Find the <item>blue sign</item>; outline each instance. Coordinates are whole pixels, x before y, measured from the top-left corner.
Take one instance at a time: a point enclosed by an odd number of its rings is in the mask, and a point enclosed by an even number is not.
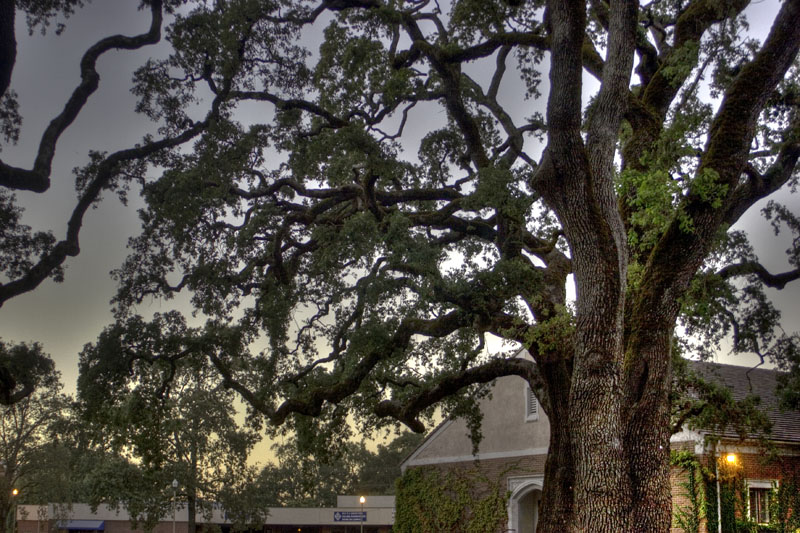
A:
[[[334,511],[334,522],[365,522],[367,519],[367,512],[365,511],[362,512],[358,511]]]

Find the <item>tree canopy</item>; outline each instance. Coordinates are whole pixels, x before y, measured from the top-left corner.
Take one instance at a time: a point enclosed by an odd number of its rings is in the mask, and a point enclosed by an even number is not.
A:
[[[796,189],[800,125],[797,112],[800,0],[781,2],[763,36],[746,22],[747,0],[587,1],[372,0],[165,2],[149,0],[153,27],[140,37],[104,39],[86,53],[82,85],[46,132],[32,171],[3,166],[0,178],[9,229],[2,238],[19,245],[7,249],[0,303],[34,288],[76,253],[80,219],[102,190],[126,191],[142,183],[142,234],[130,242],[131,255],[116,273],[120,288],[114,308],[121,325],[133,323],[142,301],[189,292],[195,312],[208,319],[203,329],[172,328],[160,315],[133,334],[117,328],[118,338],[133,341],[118,357],[158,353],[161,361],[203,356],[251,408],[251,421],[322,443],[347,440],[353,419],[364,430],[398,421],[419,432],[436,404],[462,415],[475,414],[473,388],[504,375],[519,375],[531,384],[552,424],[539,531],[667,531],[671,518],[668,469],[672,356],[683,349],[707,353],[732,335],[734,351],[750,351],[790,368],[798,364],[795,335],[784,330],[764,288],[782,289],[800,277],[800,220],[785,199]],[[11,189],[44,190],[56,141],[96,85],[95,61],[106,49],[139,47],[158,40],[165,23],[171,53],[148,61],[135,73],[132,90],[157,131],[132,149],[95,156],[76,176],[79,201],[65,241],[32,233],[18,224]],[[771,272],[759,262],[745,232],[731,227],[768,198],[762,215],[792,240],[783,272]],[[513,357],[514,349],[491,355],[484,349],[491,336],[528,349],[533,361]]]
[[[56,476],[51,477],[48,483],[41,483],[40,472],[51,466],[46,459],[52,443],[56,441],[65,428],[71,399],[63,393],[59,373],[55,370],[52,360],[36,346],[17,346],[10,349],[12,357],[19,357],[22,349],[26,350],[25,356],[36,355],[30,359],[41,363],[42,368],[26,381],[31,390],[26,396],[0,408],[0,461],[3,471],[0,481],[0,514],[7,530],[7,520],[16,502],[38,502],[65,487]],[[3,355],[7,355],[4,344],[0,343]],[[13,489],[19,492],[15,495],[11,494]]]
[[[347,494],[368,495],[386,495],[395,494],[395,483],[401,475],[400,464],[422,441],[423,436],[407,431],[385,443],[377,444],[374,452],[367,447],[365,442],[347,442],[334,453],[326,449],[319,452],[298,447],[296,442],[292,440],[272,446],[278,460],[263,467],[251,489],[255,492],[260,492],[271,506],[306,507],[336,507],[338,495]]]
[[[189,532],[195,532],[195,515],[211,516],[215,505],[222,505],[231,521],[238,526],[264,523],[265,506],[252,501],[243,501],[242,494],[256,474],[247,462],[250,454],[258,435],[237,423],[233,392],[224,389],[218,376],[205,359],[183,357],[170,351],[174,347],[152,335],[152,328],[135,319],[124,324],[105,330],[96,344],[87,346],[81,356],[78,390],[82,416],[94,438],[104,447],[138,465],[109,475],[109,479],[119,479],[128,470],[134,470],[140,482],[138,487],[131,487],[131,482],[105,483],[103,500],[124,503],[132,517],[153,526],[164,516],[169,515],[177,501],[185,503],[189,518]],[[189,335],[185,323],[175,313],[157,318],[172,335]],[[139,353],[138,357],[126,358],[124,353]],[[115,470],[118,465],[110,464],[108,470]],[[172,486],[173,479],[179,483],[177,489]]]

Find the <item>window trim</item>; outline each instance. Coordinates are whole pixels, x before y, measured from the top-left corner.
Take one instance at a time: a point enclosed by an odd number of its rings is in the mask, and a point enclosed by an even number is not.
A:
[[[537,421],[539,418],[539,413],[540,407],[538,399],[528,384],[526,382],[524,389],[524,400],[525,420],[526,422]]]
[[[753,511],[751,508],[751,491],[752,489],[772,491],[778,487],[779,482],[778,480],[764,479],[746,479],[747,495],[747,515],[749,519],[755,521],[760,524],[767,524],[771,518],[769,510],[769,492],[768,495],[766,514],[767,522],[759,522],[756,517],[753,516]]]

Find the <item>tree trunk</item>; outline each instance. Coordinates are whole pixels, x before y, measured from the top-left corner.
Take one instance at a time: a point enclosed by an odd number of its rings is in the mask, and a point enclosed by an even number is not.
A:
[[[536,188],[558,217],[570,247],[577,296],[573,367],[567,416],[554,419],[552,425],[567,425],[571,446],[570,462],[574,465],[574,494],[572,522],[565,531],[608,533],[630,531],[628,522],[631,504],[630,479],[623,445],[622,382],[623,315],[627,266],[626,238],[613,187],[613,143],[622,108],[604,93],[600,112],[607,118],[600,129],[592,131],[585,143],[581,135],[582,48],[585,36],[586,4],[576,0],[548,2],[546,20],[551,41],[550,94],[547,107],[548,137],[547,151],[537,172]],[[609,78],[624,80],[630,74],[622,67],[623,78],[610,71]],[[624,25],[636,27],[633,18]],[[619,52],[608,60],[617,61]]]
[[[646,344],[626,357],[626,387],[628,414],[625,437],[626,453],[630,468],[633,501],[637,503],[632,507],[631,522],[631,531],[652,532],[668,532],[672,519],[671,489],[669,480],[670,424],[669,397],[672,373],[671,362],[671,330],[649,330],[643,333]]]
[[[570,398],[570,407],[568,426],[571,432],[572,455],[575,467],[575,483],[573,523],[569,531],[582,532],[615,533],[630,530],[628,519],[631,503],[630,483],[622,437],[622,432],[619,365],[609,357],[609,352],[589,352],[577,361]]]
[[[563,424],[551,423],[549,446],[545,466],[544,490],[542,496],[537,533],[561,533],[567,530],[572,520],[573,506],[574,471],[570,438],[570,434]],[[549,407],[548,417],[551,421],[566,420],[568,409],[568,395],[571,370],[564,361],[557,364],[539,364],[548,387]]]
[[[619,476],[624,480],[621,485],[611,485],[611,489],[619,491],[620,498],[613,503],[614,494],[586,491],[587,498],[596,495],[597,501],[593,507],[594,520],[589,520],[587,512],[578,508],[576,490],[594,481],[602,482],[602,478],[581,471],[573,455],[576,444],[573,439],[582,432],[571,430],[564,422],[570,415],[569,393],[572,373],[567,364],[539,364],[548,387],[549,405],[547,414],[551,421],[550,443],[545,468],[545,490],[542,496],[537,533],[558,533],[578,531],[613,531],[612,527],[623,527],[617,531],[634,531],[638,533],[664,533],[669,531],[672,518],[671,496],[669,480],[669,395],[671,380],[671,330],[651,331],[645,336],[637,337],[638,357],[628,357],[625,366],[624,393],[619,393],[626,405],[622,436],[608,433],[607,439],[625,443],[619,451],[619,461],[628,467]],[[585,461],[604,462],[602,452]],[[627,524],[623,526],[609,525],[614,522]],[[600,471],[606,465],[595,465]],[[601,442],[597,449],[604,449]]]

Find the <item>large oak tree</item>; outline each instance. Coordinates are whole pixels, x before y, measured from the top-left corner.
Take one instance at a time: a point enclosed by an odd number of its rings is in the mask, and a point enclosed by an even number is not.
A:
[[[791,367],[797,361],[794,338],[783,333],[764,287],[782,288],[800,277],[797,236],[789,252],[787,272],[771,273],[758,261],[744,233],[730,228],[759,201],[794,188],[800,151],[796,60],[800,43],[800,0],[782,1],[763,39],[751,34],[743,16],[749,2],[741,0],[573,1],[228,0],[184,5],[167,30],[173,54],[147,63],[133,79],[140,109],[172,136],[157,145],[158,178],[149,180],[144,165],[125,165],[123,178],[144,180],[143,234],[131,242],[132,255],[117,273],[121,285],[116,307],[123,324],[142,299],[189,291],[195,308],[210,320],[202,333],[157,331],[162,359],[204,356],[251,407],[253,417],[313,442],[347,434],[349,417],[370,428],[395,419],[420,432],[433,407],[443,402],[455,413],[474,414],[474,387],[504,375],[520,375],[535,389],[552,427],[539,531],[668,531],[671,515],[668,467],[672,355],[689,345],[676,337],[676,326],[713,347],[730,332],[738,351],[752,351]],[[527,348],[534,360],[488,354],[484,348],[491,335]],[[764,213],[778,229],[800,230],[793,209],[771,202]],[[57,244],[11,289],[51,267]],[[101,162],[86,169],[84,183],[120,167]],[[214,102],[204,122],[191,122],[202,102]],[[1,176],[0,185],[11,187],[25,174],[18,170]],[[197,133],[192,151],[169,148]],[[152,2],[155,25],[160,4]],[[574,282],[574,303],[566,296]]]

